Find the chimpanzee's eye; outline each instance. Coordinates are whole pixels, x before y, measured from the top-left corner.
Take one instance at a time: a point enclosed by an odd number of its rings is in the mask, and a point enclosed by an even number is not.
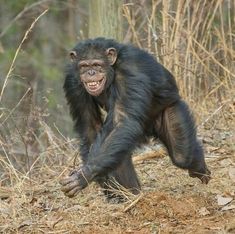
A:
[[[101,65],[97,63],[96,63],[92,65],[96,68],[101,68]]]
[[[86,68],[90,65],[86,64],[83,64],[79,66],[82,68]]]

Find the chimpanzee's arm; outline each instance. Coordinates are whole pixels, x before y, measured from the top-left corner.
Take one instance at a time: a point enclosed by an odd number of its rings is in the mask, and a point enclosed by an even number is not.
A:
[[[79,135],[79,147],[80,155],[82,159],[83,163],[86,163],[88,159],[88,155],[90,150],[90,148],[97,136],[97,134],[100,130],[102,124],[101,120],[102,122],[101,118],[94,118],[94,116],[90,115],[85,115],[80,118],[80,121],[77,121],[75,127]]]
[[[68,197],[72,197],[76,195],[79,191],[86,187],[96,176],[101,176],[106,174],[111,171],[115,168],[124,160],[125,156],[130,154],[135,147],[138,140],[142,136],[143,132],[143,127],[139,120],[132,116],[128,117],[126,116],[124,120],[121,120],[119,124],[108,134],[108,132],[104,131],[105,126],[98,135],[95,141],[90,150],[86,163],[79,169],[74,171],[66,178],[61,181],[62,186],[62,190]]]
[[[86,132],[81,132],[79,133],[78,131],[79,139],[79,153],[83,163],[86,163],[88,158],[89,151],[91,144],[91,142],[85,133]]]

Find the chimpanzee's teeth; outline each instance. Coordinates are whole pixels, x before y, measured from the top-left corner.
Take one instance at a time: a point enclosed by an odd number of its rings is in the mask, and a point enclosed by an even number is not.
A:
[[[87,84],[94,86],[92,85],[97,85],[99,83],[97,82],[90,82]]]
[[[101,84],[102,80],[95,82],[88,82],[87,85],[90,86],[96,86],[100,84]]]

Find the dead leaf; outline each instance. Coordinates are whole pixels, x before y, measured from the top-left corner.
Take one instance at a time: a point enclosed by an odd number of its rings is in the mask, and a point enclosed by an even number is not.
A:
[[[200,216],[205,216],[210,214],[210,213],[207,209],[206,207],[203,207],[198,210],[200,211],[198,211]]]
[[[220,195],[217,195],[217,202],[219,206],[224,206],[231,202],[233,199],[232,197],[224,197]]]
[[[19,226],[18,229],[20,229],[26,226],[31,226],[33,224],[32,220],[27,220],[23,221]]]
[[[228,168],[232,163],[232,162],[231,158],[225,158],[223,159],[219,162],[221,166]]]
[[[213,140],[211,136],[207,136],[203,138],[203,142],[209,144],[211,143],[212,145],[214,141]],[[210,147],[210,146],[209,145],[209,147]]]
[[[227,205],[225,206],[220,210],[225,211],[235,209],[235,205]]]
[[[235,184],[235,167],[231,167],[229,170],[228,174],[229,173],[230,180],[231,179]]]

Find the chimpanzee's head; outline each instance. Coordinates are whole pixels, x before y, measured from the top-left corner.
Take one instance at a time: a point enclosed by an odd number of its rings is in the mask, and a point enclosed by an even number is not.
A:
[[[78,71],[80,79],[88,93],[93,96],[98,96],[106,89],[108,85],[111,81],[112,77],[110,77],[110,72],[113,74],[112,66],[115,62],[117,58],[117,53],[116,49],[112,47],[110,48],[105,48],[99,45],[101,44],[84,43],[86,44],[80,43],[70,53],[70,57],[72,61],[76,64],[76,70]]]

